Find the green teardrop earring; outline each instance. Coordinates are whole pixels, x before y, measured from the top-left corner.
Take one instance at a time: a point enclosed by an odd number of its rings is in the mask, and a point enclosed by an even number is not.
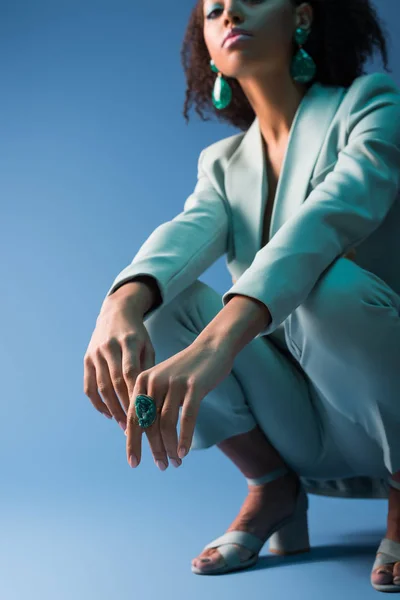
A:
[[[215,82],[212,95],[212,100],[215,107],[219,110],[224,109],[228,107],[232,99],[232,92],[231,88],[229,84],[223,77],[216,66],[213,60],[210,60],[210,65],[212,71],[218,74],[218,76]]]
[[[309,37],[309,31],[301,28],[296,28],[295,40],[300,46],[298,53],[294,57],[291,66],[291,73],[292,77],[296,82],[303,83],[307,83],[315,77],[316,71],[316,64],[312,58],[302,47]]]

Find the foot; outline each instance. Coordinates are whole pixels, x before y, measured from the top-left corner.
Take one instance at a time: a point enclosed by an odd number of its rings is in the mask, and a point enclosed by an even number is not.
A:
[[[265,541],[269,531],[276,523],[292,514],[295,509],[298,491],[299,480],[297,475],[291,472],[283,477],[268,483],[256,486],[248,486],[249,491],[238,515],[227,531],[243,531],[252,534]],[[204,572],[208,572],[224,564],[224,559],[217,548],[210,548],[203,551],[199,556],[192,560],[192,565]],[[238,544],[234,544],[238,549],[241,562],[250,558],[253,552]]]
[[[387,531],[385,537],[396,542],[400,543],[400,491],[394,488],[390,487],[389,506],[389,511],[387,525]],[[379,567],[372,572],[371,577],[372,584],[380,585],[399,585],[399,592],[400,590],[400,562],[395,562]]]

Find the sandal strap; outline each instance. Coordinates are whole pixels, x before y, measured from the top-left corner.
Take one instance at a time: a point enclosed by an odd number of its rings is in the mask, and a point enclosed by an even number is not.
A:
[[[253,552],[258,553],[266,542],[257,537],[252,534],[246,532],[240,531],[231,531],[217,538],[205,546],[205,549],[213,548],[217,548],[225,558],[223,551],[223,547],[220,551],[220,546],[225,546],[231,544],[238,544],[243,546],[247,549]],[[237,552],[239,550],[233,546]]]
[[[399,562],[399,559],[396,559],[393,555],[384,553],[379,553],[376,558],[371,571],[375,571],[377,568],[381,567],[398,562]]]
[[[400,562],[400,543],[394,541],[387,538],[384,538],[381,542],[379,547],[377,551],[378,554],[374,563],[372,570],[374,570],[379,567],[396,562]]]
[[[384,538],[381,542],[377,552],[382,552],[392,556],[395,560],[395,562],[400,561],[400,543],[394,541],[387,538]]]
[[[277,479],[289,473],[289,469],[285,467],[278,469],[258,478],[246,478],[247,483],[250,485],[261,485],[265,483],[268,483]]]
[[[236,568],[242,564],[242,561],[237,547],[231,544],[227,544],[218,548],[218,550],[222,557],[224,558],[226,567],[230,569]]]

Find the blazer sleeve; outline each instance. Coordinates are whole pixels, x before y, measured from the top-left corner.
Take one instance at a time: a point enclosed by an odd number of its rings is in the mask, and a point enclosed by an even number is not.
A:
[[[106,298],[118,289],[122,284],[144,275],[153,277],[159,289],[161,299],[144,315],[146,319],[158,310],[164,303],[168,303],[176,296],[190,285],[219,258],[227,251],[229,232],[228,206],[212,185],[202,167],[205,150],[200,153],[198,164],[197,184],[193,192],[185,201],[183,211],[169,222],[164,223],[157,227],[140,248],[130,265],[119,273],[108,292]]]
[[[253,262],[236,283],[221,297],[225,306],[235,294],[242,294],[258,300],[266,305],[272,316],[272,323],[255,337],[271,334],[307,297],[326,268],[341,255],[358,245],[374,232],[384,220],[395,201],[400,185],[400,92],[390,77],[384,74],[375,74],[360,79],[354,91],[354,98],[348,115],[346,145],[340,152],[334,169],[309,195],[299,210],[283,225],[266,246],[259,250]]]

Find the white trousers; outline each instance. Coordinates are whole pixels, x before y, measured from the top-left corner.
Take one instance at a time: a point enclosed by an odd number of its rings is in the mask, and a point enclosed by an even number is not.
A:
[[[317,479],[345,478],[358,476],[384,478],[400,469],[400,297],[378,277],[341,256],[322,274],[306,301],[287,318],[279,331],[284,333],[283,341],[278,331],[270,335],[252,340],[235,358],[233,369],[226,379],[207,395],[201,403],[191,450],[207,448],[235,435],[249,431],[258,425],[288,465],[302,477]],[[221,296],[209,286],[198,280],[168,304],[144,321],[155,349],[157,364],[188,347],[222,309]]]

